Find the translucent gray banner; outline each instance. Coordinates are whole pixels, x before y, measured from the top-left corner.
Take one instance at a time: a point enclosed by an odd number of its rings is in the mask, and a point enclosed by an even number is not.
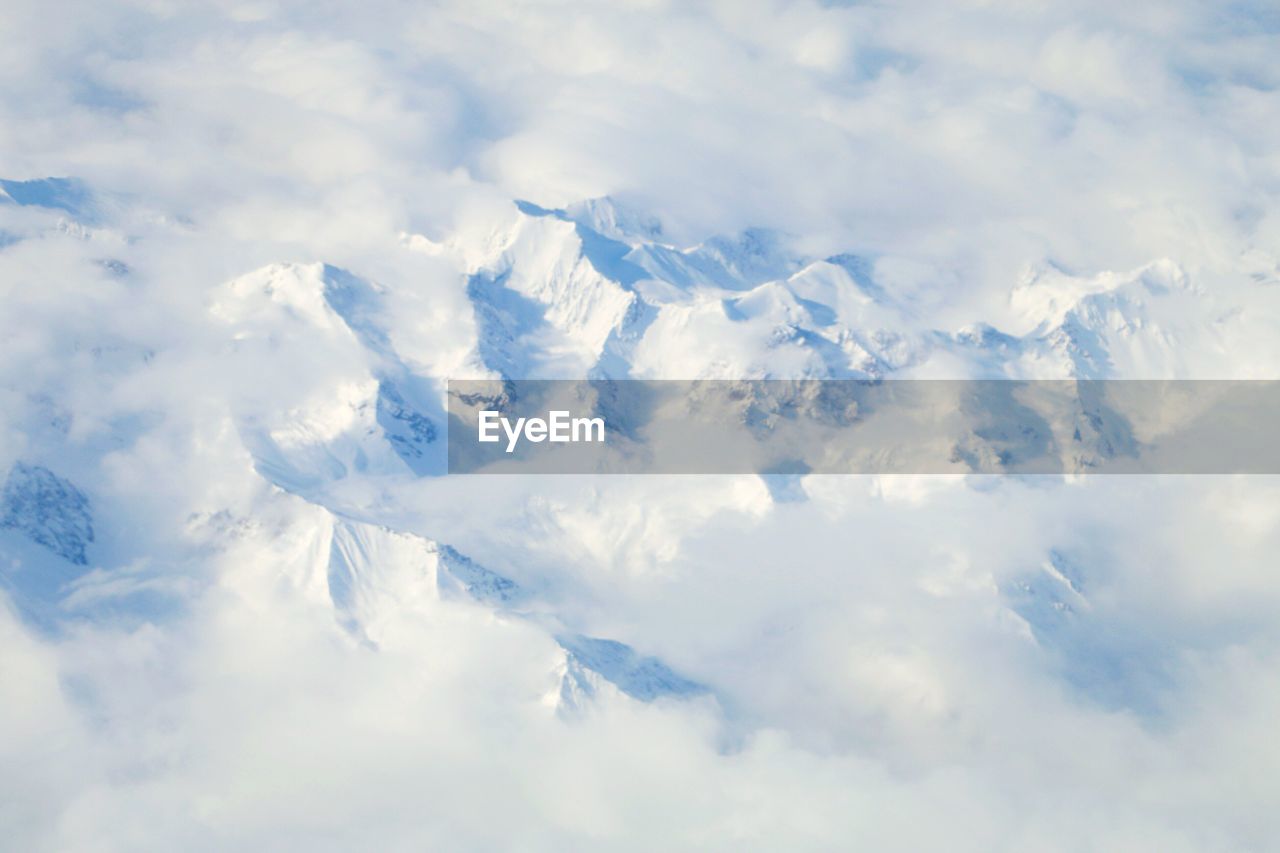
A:
[[[691,474],[789,473],[866,474],[1280,474],[1280,381],[1242,380],[453,380],[448,383],[448,461],[450,473]]]

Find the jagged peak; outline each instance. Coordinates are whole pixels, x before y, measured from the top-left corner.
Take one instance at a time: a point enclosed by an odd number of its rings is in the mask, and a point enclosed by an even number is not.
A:
[[[563,208],[548,208],[527,200],[519,199],[515,200],[516,207],[523,215],[535,218],[549,217],[574,224],[591,230],[604,237],[623,242],[633,246],[642,243],[661,242],[664,235],[663,226],[658,218],[623,203],[608,195],[580,201]]]
[[[566,651],[570,667],[565,678],[573,678],[575,664],[596,674],[616,687],[624,694],[644,702],[650,702],[663,697],[690,697],[710,693],[709,688],[677,673],[658,658],[639,654],[631,647],[618,641],[577,634],[556,634],[556,642]],[[591,681],[575,678],[575,686],[579,692],[591,695]]]
[[[263,310],[275,306],[293,316],[319,328],[346,328],[370,349],[384,353],[390,345],[380,323],[382,287],[336,266],[321,262],[285,262],[269,264],[232,279],[218,289],[210,305],[210,313],[228,322],[247,322],[261,319]]]
[[[734,235],[716,235],[697,246],[689,252],[715,262],[742,284],[752,285],[773,279],[786,278],[803,266],[804,260],[791,251],[788,236],[772,229],[753,227]]]
[[[609,195],[576,203],[566,208],[565,215],[576,223],[588,227],[606,237],[634,245],[641,243],[662,243],[665,236],[662,224],[658,218],[622,203]]]
[[[87,564],[87,547],[95,540],[89,499],[72,483],[43,466],[17,462],[10,469],[0,496],[0,527],[18,531],[37,544],[73,564],[82,566]]]
[[[513,580],[486,567],[451,546],[423,536],[341,516],[326,510],[322,534],[328,536],[324,573],[328,594],[340,624],[354,635],[376,646],[381,638],[380,623],[391,616],[386,607],[398,612],[415,600],[419,606],[437,606],[434,602],[461,600],[523,618],[549,632],[565,654],[558,699],[561,710],[578,708],[594,697],[604,681],[631,698],[647,703],[665,697],[688,698],[709,694],[711,689],[676,672],[659,658],[642,655],[623,642],[566,631],[557,619],[515,610],[531,601],[531,593]]]
[[[1091,276],[1077,275],[1050,261],[1045,261],[1027,269],[1010,295],[1011,307],[1029,330],[1038,329],[1042,332],[1063,326],[1069,315],[1101,296],[1127,296],[1140,299],[1142,295],[1158,295],[1172,291],[1182,291],[1203,296],[1203,290],[1192,285],[1188,277],[1179,265],[1168,259],[1158,259],[1126,273],[1106,270]]]

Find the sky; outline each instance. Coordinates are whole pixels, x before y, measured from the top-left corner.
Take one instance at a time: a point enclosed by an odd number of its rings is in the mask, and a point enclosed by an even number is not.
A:
[[[477,285],[491,272],[539,300],[538,281],[568,282],[563,337],[527,337],[528,368],[567,364],[613,284],[584,258],[581,223],[522,212],[516,199],[550,211],[609,196],[628,245],[696,250],[754,229],[777,243],[765,261],[799,265],[847,252],[867,259],[885,303],[841,310],[900,334],[912,375],[974,374],[979,363],[927,343],[985,323],[1027,342],[1019,376],[1079,368],[1052,355],[1073,321],[1097,334],[1109,378],[1276,378],[1280,345],[1280,15],[1266,3],[785,3],[781,2],[67,3],[8,1],[0,19],[0,285],[0,473],[42,468],[87,497],[94,533],[83,565],[34,540],[32,530],[76,518],[67,501],[19,522],[6,492],[0,550],[0,835],[22,850],[683,849],[1264,850],[1278,844],[1279,599],[1280,493],[1275,477],[805,477],[790,500],[757,477],[463,477],[411,470],[383,435],[389,383],[430,419],[442,412],[443,380],[489,371]],[[654,283],[642,292],[667,308],[630,365],[651,375],[785,372],[797,363]],[[706,690],[643,701],[580,665],[558,638],[571,634],[621,641]],[[525,598],[500,604],[445,592],[444,545],[511,581]],[[371,284],[343,313],[331,267]],[[734,280],[694,305],[716,306],[761,281]],[[338,563],[352,568],[351,597],[334,596]]]

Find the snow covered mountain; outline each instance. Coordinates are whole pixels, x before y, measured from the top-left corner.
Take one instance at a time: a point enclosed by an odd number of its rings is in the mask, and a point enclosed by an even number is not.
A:
[[[72,484],[42,467],[18,463],[10,470],[0,502],[0,527],[14,529],[68,562],[82,566],[87,563],[86,549],[94,538],[88,499]]]
[[[938,328],[927,314],[878,283],[875,260],[851,255],[809,258],[792,251],[785,235],[755,230],[682,249],[667,243],[657,220],[600,198],[561,211],[516,201],[506,221],[437,242],[416,235],[402,238],[407,249],[450,261],[470,309],[473,336],[459,373],[510,378],[564,377],[649,378],[1040,377],[1179,376],[1259,323],[1256,304],[1247,315],[1198,287],[1171,261],[1158,261],[1131,273],[1073,276],[1048,264],[1010,287],[1009,303],[1018,328],[1006,332],[980,320],[959,329]],[[465,556],[446,540],[418,535],[394,496],[419,477],[443,474],[443,379],[400,353],[407,333],[386,285],[319,261],[269,264],[214,287],[205,301],[213,356],[280,393],[242,389],[227,396],[226,414],[256,473],[272,486],[317,506],[297,577],[323,577],[337,622],[377,645],[380,621],[418,601],[433,609],[458,599],[540,625],[565,650],[562,696],[576,705],[591,697],[597,677],[636,699],[705,694],[709,689],[622,644],[573,632],[537,594]],[[94,534],[85,494],[44,467],[18,461],[5,486],[3,524],[73,565],[85,566]],[[3,183],[9,202],[72,217],[74,224],[111,234],[113,226],[85,213],[105,208],[80,181],[50,180]],[[1062,636],[1056,622],[1072,606],[1031,583],[1009,607],[1029,621],[1041,639]],[[766,504],[802,497],[797,478],[772,478],[762,496]],[[68,229],[38,221],[21,242]],[[383,493],[370,505],[369,489]]]
[[[28,439],[10,452],[0,511],[0,578],[19,614],[45,637],[66,637],[88,624],[175,625],[194,601],[242,600],[257,619],[303,620],[335,647],[391,664],[411,660],[465,682],[492,677],[563,725],[586,726],[619,708],[682,708],[715,721],[717,750],[732,753],[773,732],[814,754],[877,753],[899,772],[914,772],[927,745],[968,753],[966,726],[994,725],[1002,713],[957,685],[967,674],[940,675],[914,644],[961,645],[980,656],[997,644],[1015,665],[1031,667],[1087,711],[1160,720],[1188,666],[1167,651],[1193,642],[1173,617],[1139,630],[1119,604],[1109,557],[1050,526],[1003,565],[974,565],[940,553],[929,528],[898,544],[858,516],[937,501],[964,520],[957,541],[981,531],[983,514],[1015,488],[954,481],[940,491],[879,480],[862,496],[802,474],[682,480],[677,490],[656,481],[472,482],[444,476],[445,378],[1083,378],[1266,375],[1280,345],[1266,330],[1280,319],[1276,293],[1254,283],[1212,291],[1165,258],[1131,271],[1070,274],[1047,261],[1010,285],[1003,315],[953,324],[954,308],[909,298],[885,282],[880,258],[849,254],[808,257],[788,235],[756,229],[684,247],[669,243],[658,220],[604,198],[557,210],[518,200],[500,217],[438,240],[401,234],[398,261],[427,258],[444,272],[431,286],[321,259],[264,263],[211,283],[190,303],[165,304],[148,248],[185,240],[180,218],[156,218],[102,202],[80,181],[2,182],[9,214],[1,256],[33,264],[50,251],[75,252],[73,266],[95,284],[86,309],[50,320],[73,345],[59,355],[63,386],[9,374],[10,424]],[[864,547],[896,552],[911,570],[882,572],[879,588],[858,587]],[[846,622],[871,638],[836,671],[822,663]],[[1094,416],[1083,398],[1077,424],[1101,448],[1129,440]],[[923,594],[936,621],[893,623],[883,608]],[[732,628],[717,636],[705,602],[723,600]],[[446,659],[453,637],[467,637],[466,667],[456,673]],[[823,512],[858,534],[831,544]],[[143,322],[129,315],[131,299],[164,306]],[[1033,483],[1027,503],[1048,501]],[[758,601],[753,582],[777,598]],[[815,570],[820,580],[786,581]]]
[[[661,226],[604,198],[559,211],[517,201],[518,215],[475,242],[460,238],[437,243],[418,236],[406,239],[411,248],[450,257],[469,273],[467,290],[476,323],[475,372],[514,378],[857,378],[940,376],[955,378],[1244,378],[1227,342],[1246,337],[1264,348],[1256,369],[1265,374],[1275,343],[1260,330],[1278,309],[1274,295],[1254,289],[1214,296],[1166,258],[1133,271],[1074,276],[1047,262],[1009,288],[1011,330],[1002,330],[979,318],[959,329],[939,327],[925,310],[896,298],[876,280],[876,260],[847,254],[811,259],[788,249],[784,235],[756,230],[682,249],[663,243]],[[1231,303],[1232,297],[1251,299],[1247,314]]]
[[[1280,24],[1274,0],[1136,3],[795,0],[788,2],[160,2],[4,0],[0,14],[0,848],[45,853],[164,851],[564,850],[1261,851],[1280,849],[1280,619],[1280,480],[1267,474],[1155,474],[1118,471],[1280,470],[1280,448],[1265,431],[1280,415],[1226,389],[1280,389],[1274,383],[1136,383],[1126,379],[1280,379]],[[469,400],[540,417],[539,377],[608,421],[607,452],[567,473],[468,472],[449,440]],[[923,438],[929,475],[828,472],[902,470]]]

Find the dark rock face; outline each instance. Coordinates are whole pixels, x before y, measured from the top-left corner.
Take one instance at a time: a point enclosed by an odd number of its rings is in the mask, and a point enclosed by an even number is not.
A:
[[[43,467],[16,463],[9,473],[0,498],[0,527],[17,530],[35,542],[76,565],[87,565],[86,547],[95,540],[88,498],[71,483]]]
[[[437,431],[433,422],[416,410],[408,403],[394,384],[385,380],[380,383],[376,405],[376,416],[395,452],[416,473],[424,473],[427,469],[424,464],[428,446],[437,439]]]

